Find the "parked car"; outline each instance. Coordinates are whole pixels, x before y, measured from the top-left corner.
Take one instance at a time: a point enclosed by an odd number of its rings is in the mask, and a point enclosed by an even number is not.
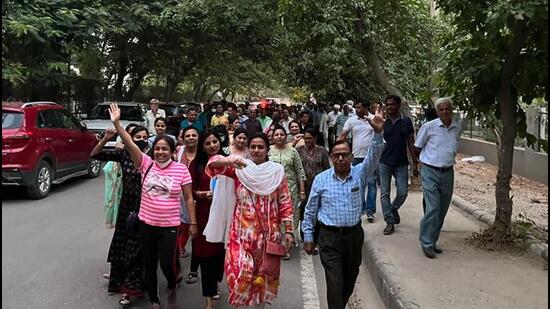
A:
[[[89,130],[95,132],[100,139],[102,137],[106,129],[114,127],[110,119],[109,108],[110,102],[104,102],[99,104],[92,110],[90,114],[80,114],[80,117]],[[130,123],[134,123],[139,125],[146,126],[145,105],[141,103],[129,102],[117,102],[118,105],[121,111],[121,123],[124,128]],[[111,149],[115,147],[117,136],[114,136],[105,146],[106,149]]]
[[[91,178],[98,176],[100,171],[100,161],[91,159],[90,153],[98,142],[96,135],[92,132],[67,110],[62,106],[52,102],[2,102],[2,186],[7,185],[25,186],[30,198],[39,199],[46,197],[50,191],[52,184],[58,184],[70,178],[86,175]]]
[[[178,132],[181,122],[185,117],[186,106],[182,103],[168,102],[160,102],[159,105],[159,109],[163,109],[165,111],[167,120],[167,133],[175,136]]]

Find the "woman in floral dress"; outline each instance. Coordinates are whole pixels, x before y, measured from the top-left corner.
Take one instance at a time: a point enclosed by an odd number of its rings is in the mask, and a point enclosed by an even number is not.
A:
[[[268,160],[269,142],[266,135],[260,132],[249,139],[250,161],[238,156],[232,156],[225,158],[217,156],[210,159],[206,172],[212,176],[224,175],[235,179],[236,189],[236,204],[230,230],[229,240],[226,247],[225,270],[229,291],[229,303],[235,307],[246,306],[262,308],[266,303],[270,303],[277,297],[280,273],[280,259],[271,265],[270,271],[262,271],[268,241],[284,244],[287,251],[293,246],[294,242],[292,222],[293,214],[292,204],[283,167]],[[254,168],[251,177],[243,177],[242,174]],[[284,225],[284,234],[280,229]]]
[[[274,130],[274,145],[272,145],[269,153],[269,157],[272,161],[283,165],[288,181],[289,190],[291,195],[294,208],[294,215],[293,222],[294,230],[298,231],[300,208],[300,203],[306,199],[305,183],[306,177],[300,156],[296,149],[290,145],[286,144],[287,134],[285,130],[282,126],[277,126]],[[284,258],[287,259],[291,257],[289,256]]]

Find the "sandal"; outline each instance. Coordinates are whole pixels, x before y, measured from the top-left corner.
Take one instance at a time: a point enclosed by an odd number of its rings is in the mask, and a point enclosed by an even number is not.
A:
[[[193,284],[197,282],[198,280],[198,273],[194,272],[190,272],[186,280],[186,283],[189,284]]]
[[[119,301],[119,304],[125,306],[129,305],[131,302],[129,296],[127,294],[123,294]]]

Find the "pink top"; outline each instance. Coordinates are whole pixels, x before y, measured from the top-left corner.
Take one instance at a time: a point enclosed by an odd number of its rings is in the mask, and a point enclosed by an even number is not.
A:
[[[180,225],[180,203],[182,186],[192,183],[190,174],[186,166],[180,163],[173,161],[163,169],[149,156],[143,155],[142,159],[141,172],[143,182],[139,215],[140,220],[149,225],[163,227],[172,227]],[[150,165],[151,167],[144,180],[143,178]]]

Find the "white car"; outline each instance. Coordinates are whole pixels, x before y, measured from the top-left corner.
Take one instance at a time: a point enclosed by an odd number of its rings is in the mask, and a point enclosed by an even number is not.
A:
[[[82,121],[86,126],[88,130],[95,132],[100,139],[102,137],[106,129],[114,127],[110,119],[109,108],[110,102],[103,102],[96,106],[89,115],[83,114],[80,115]],[[141,103],[129,102],[116,102],[121,110],[121,123],[123,128],[132,123],[146,127],[146,118],[145,116],[146,112],[145,105]],[[116,141],[116,136],[105,145],[105,148],[114,148]]]

